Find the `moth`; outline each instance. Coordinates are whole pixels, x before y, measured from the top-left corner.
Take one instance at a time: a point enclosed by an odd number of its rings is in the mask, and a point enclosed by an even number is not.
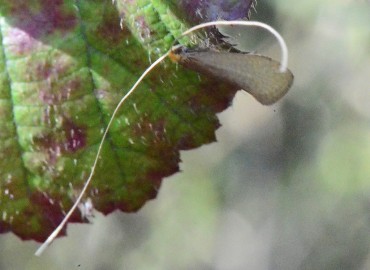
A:
[[[294,76],[290,70],[288,69],[283,72],[280,69],[280,63],[268,57],[261,55],[249,53],[220,51],[213,49],[192,50],[182,46],[179,46],[170,52],[169,56],[171,60],[187,68],[214,79],[215,80],[225,82],[238,89],[242,89],[248,92],[258,101],[264,105],[270,105],[276,102],[285,95],[292,85]]]
[[[256,98],[256,100],[265,105],[269,105],[275,103],[288,91],[292,84],[293,80],[293,73],[287,68],[288,58],[287,46],[279,33],[269,25],[260,22],[252,21],[216,21],[200,24],[193,27],[182,33],[179,37],[188,35],[196,30],[212,26],[225,25],[239,25],[260,27],[268,31],[275,36],[280,45],[282,53],[281,63],[268,57],[256,54],[239,52],[224,51],[220,51],[213,49],[189,49],[184,46],[180,45],[173,46],[170,50],[161,56],[146,69],[127,93],[121,99],[113,112],[101,139],[96,156],[89,175],[81,191],[74,204],[62,221],[35,253],[36,256],[40,256],[47,247],[57,236],[80,203],[83,196],[93,178],[94,174],[104,142],[107,136],[109,130],[118,111],[125,102],[147,75],[160,63],[168,57],[173,61],[187,68],[221,81],[226,82],[233,86],[246,91]]]

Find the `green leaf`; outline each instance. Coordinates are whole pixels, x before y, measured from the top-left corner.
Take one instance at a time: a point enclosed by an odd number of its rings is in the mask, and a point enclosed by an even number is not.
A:
[[[110,0],[48,1],[40,0],[24,1],[18,0],[10,1],[0,0],[0,7],[0,188],[0,233],[11,231],[23,239],[42,241],[53,231],[73,204],[90,172],[102,134],[117,103],[151,62],[168,49],[187,26],[171,12],[170,6],[164,1],[121,1],[115,6]],[[131,96],[119,112],[105,142],[94,178],[84,198],[85,202],[91,201],[95,209],[106,214],[118,209],[129,212],[138,210],[146,201],[155,197],[161,184],[162,179],[179,171],[180,150],[192,149],[215,140],[215,130],[220,126],[216,114],[230,105],[235,90],[183,69],[167,61],[148,77],[135,94]],[[88,222],[81,210],[74,213],[70,222]],[[82,204],[80,210],[89,206]],[[120,17],[123,21],[121,30]]]

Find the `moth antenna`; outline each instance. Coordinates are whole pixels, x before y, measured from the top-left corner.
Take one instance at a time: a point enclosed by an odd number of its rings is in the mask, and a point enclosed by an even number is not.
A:
[[[75,202],[62,221],[54,231],[50,235],[43,244],[39,247],[35,253],[36,256],[40,256],[58,235],[65,225],[70,217],[78,206],[90,183],[95,172],[96,168],[103,145],[109,130],[118,111],[123,104],[130,95],[135,91],[137,87],[146,76],[150,72],[161,62],[167,57],[170,52],[170,51],[161,56],[154,62],[144,71],[140,77],[128,92],[124,96],[120,101],[113,112],[109,122],[104,132],[100,143],[98,149],[90,174],[83,187],[80,193]]]
[[[218,21],[203,23],[195,26],[187,30],[180,35],[184,36],[189,34],[197,30],[208,27],[213,26],[223,25],[230,26],[234,25],[251,26],[259,27],[264,29],[268,31],[273,35],[274,35],[278,42],[280,46],[281,50],[281,55],[282,53],[280,64],[281,62],[280,68],[280,72],[284,73],[287,69],[288,61],[288,51],[287,46],[283,38],[278,31],[277,32],[274,28],[267,24],[261,22],[255,21],[240,21],[237,20],[233,21]]]

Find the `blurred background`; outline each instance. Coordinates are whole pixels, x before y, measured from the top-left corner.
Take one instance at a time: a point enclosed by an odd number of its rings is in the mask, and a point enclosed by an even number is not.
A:
[[[370,269],[370,0],[324,0],[298,1],[288,0],[260,1],[251,19],[268,23],[280,31],[287,42],[289,50],[289,66],[295,76],[294,85],[286,97],[275,105],[267,107],[259,104],[245,92],[239,92],[235,98],[233,106],[219,115],[222,126],[217,132],[218,142],[182,154],[181,173],[165,180],[157,198],[149,202],[136,214],[115,213],[105,217],[96,212],[91,225],[68,225],[68,236],[57,240],[41,257],[32,256],[39,245],[31,241],[23,242],[12,234],[0,235],[0,269],[213,269],[254,269],[258,270],[323,269]],[[279,51],[275,40],[262,30],[245,30],[241,33],[234,29],[234,36],[240,45],[279,59]]]

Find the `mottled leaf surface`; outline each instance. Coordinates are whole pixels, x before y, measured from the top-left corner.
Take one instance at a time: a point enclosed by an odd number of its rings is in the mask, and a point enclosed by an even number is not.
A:
[[[241,6],[234,3],[239,1],[212,1],[212,11],[206,1],[177,1],[121,0],[114,4],[109,0],[54,0],[8,1],[0,0],[0,199],[0,233],[12,232],[24,239],[44,240],[60,222],[75,200],[90,172],[100,139],[115,106],[153,59],[170,48],[176,38],[188,25],[197,21],[215,19],[217,8],[224,9],[224,19],[246,16],[250,4],[248,0]],[[179,170],[179,151],[190,149],[215,141],[215,130],[220,126],[215,114],[229,106],[236,89],[215,83],[192,72],[183,69],[167,61],[148,77],[135,94],[131,96],[119,112],[104,146],[96,173],[83,202],[91,201],[95,210],[107,214],[117,209],[128,212],[138,210],[146,201],[155,197],[164,177],[171,175]],[[83,213],[88,206],[82,204],[80,210],[74,213],[70,222],[88,222]]]

